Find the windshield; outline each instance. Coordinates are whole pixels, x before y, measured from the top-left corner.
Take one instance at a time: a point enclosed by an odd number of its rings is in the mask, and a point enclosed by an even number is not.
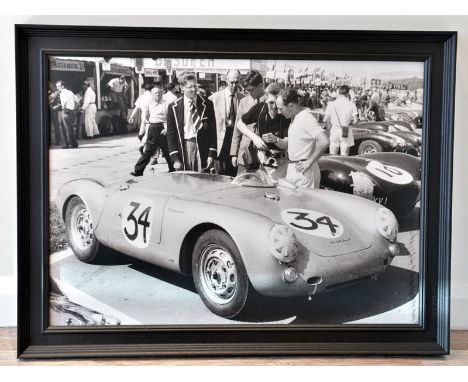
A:
[[[250,172],[240,174],[233,180],[231,184],[243,187],[253,187],[270,188],[275,187],[279,183],[261,167],[260,169]]]

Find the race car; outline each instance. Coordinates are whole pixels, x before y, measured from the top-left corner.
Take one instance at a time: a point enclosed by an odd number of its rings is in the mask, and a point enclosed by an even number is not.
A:
[[[420,159],[407,154],[390,152],[391,153],[379,153],[362,155],[351,157],[346,156],[330,155],[320,158],[318,162],[321,172],[321,187],[325,189],[343,192],[360,196],[374,201],[388,208],[398,217],[403,217],[411,212],[420,198],[421,167]]]
[[[409,132],[405,133],[399,132],[387,132],[359,124],[351,126],[355,145],[350,148],[350,155],[355,155],[368,154],[382,152],[397,152],[409,154],[418,157],[421,155],[420,150],[421,141],[419,136],[415,137]]]
[[[404,122],[408,123],[411,128],[416,132],[421,131],[422,127],[422,110],[417,110],[395,109],[386,109],[385,112],[387,121]]]
[[[377,276],[385,270],[399,253],[397,241],[398,223],[393,213],[388,209],[365,198],[338,192],[316,189],[296,189],[288,182],[274,181],[261,170],[254,173],[245,173],[233,178],[226,176],[188,172],[153,175],[106,184],[94,179],[76,179],[65,184],[58,190],[57,205],[65,224],[69,243],[76,257],[83,262],[92,263],[109,254],[111,249],[173,271],[192,276],[197,290],[203,302],[213,313],[226,318],[236,317],[248,308],[251,295],[257,293],[268,296],[310,296]]]
[[[353,134],[355,145],[350,148],[350,155],[357,155],[381,152],[399,152],[408,154],[419,157],[421,156],[421,145],[422,141],[420,133],[413,132],[411,127],[407,126],[405,122],[389,122],[385,121],[381,122],[364,119],[359,121],[357,124],[351,126]],[[322,110],[312,110],[313,114],[321,126],[325,129],[325,125],[323,121],[324,113]]]

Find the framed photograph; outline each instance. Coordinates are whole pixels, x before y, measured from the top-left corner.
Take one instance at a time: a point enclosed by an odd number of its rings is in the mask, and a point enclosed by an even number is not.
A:
[[[448,355],[452,171],[456,32],[267,30],[129,28],[16,25],[18,181],[18,358],[282,355]]]

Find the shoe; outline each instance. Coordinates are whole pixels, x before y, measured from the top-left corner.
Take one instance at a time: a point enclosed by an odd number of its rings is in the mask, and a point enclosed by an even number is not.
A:
[[[74,146],[69,147],[75,149],[78,148],[78,145],[74,145],[76,146]]]
[[[153,158],[150,164],[150,165],[154,165],[158,164],[158,162],[157,158],[154,158],[154,160]]]
[[[66,146],[62,146],[62,149],[67,149],[71,147],[68,145],[64,145]]]
[[[144,151],[143,150],[143,146],[140,146],[139,149],[140,154],[143,155]]]
[[[137,173],[133,171],[134,172],[130,172],[130,176],[131,175],[135,177],[138,177],[144,175],[141,173]]]

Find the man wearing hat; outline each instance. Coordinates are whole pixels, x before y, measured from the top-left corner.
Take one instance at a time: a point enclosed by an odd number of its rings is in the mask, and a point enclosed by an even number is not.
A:
[[[96,114],[97,110],[96,103],[96,95],[91,86],[90,81],[84,81],[82,86],[84,93],[83,104],[81,108],[84,112],[85,116],[85,128],[87,137],[93,137],[99,134],[98,126],[96,122]]]

